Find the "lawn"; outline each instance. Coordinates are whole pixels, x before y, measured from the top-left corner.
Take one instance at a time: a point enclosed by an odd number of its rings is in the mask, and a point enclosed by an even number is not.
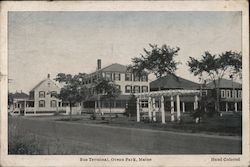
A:
[[[82,123],[99,124],[103,124],[113,126],[127,127],[134,128],[153,129],[157,130],[170,131],[184,132],[193,133],[198,133],[211,134],[227,136],[241,136],[242,134],[242,126],[241,115],[219,116],[218,116],[203,118],[200,124],[195,123],[193,118],[191,117],[189,113],[185,113],[187,114],[182,115],[182,121],[181,123],[173,122],[170,121],[170,117],[166,117],[166,124],[163,124],[159,122],[150,123],[141,121],[142,122],[136,122],[136,117],[132,117],[130,118],[126,117],[122,117],[114,118],[114,117],[111,119],[107,117],[103,120],[99,118],[95,120],[91,120],[88,116],[83,118],[79,118],[75,117],[71,120],[74,122]],[[68,117],[61,119],[57,119],[57,121],[69,121]],[[159,116],[156,120],[160,120]]]
[[[73,116],[72,123],[65,123],[69,121],[69,116],[55,117],[9,117],[9,139],[9,148],[8,153],[13,154],[36,155],[36,154],[47,155],[55,154],[59,155],[82,154],[98,154],[117,153],[117,150],[124,153],[138,151],[137,153],[147,153],[152,152],[153,147],[155,153],[167,153],[165,152],[173,153],[182,152],[184,147],[188,153],[195,152],[214,152],[214,150],[218,150],[218,152],[238,152],[240,147],[240,141],[236,140],[225,140],[222,138],[208,138],[197,135],[184,135],[182,139],[177,137],[183,134],[167,133],[163,133],[156,130],[167,131],[196,133],[198,134],[203,133],[207,134],[210,133],[220,135],[227,135],[241,136],[240,119],[236,117],[219,117],[203,119],[202,123],[196,125],[193,120],[188,117],[184,117],[182,124],[167,121],[167,124],[136,122],[136,118],[121,117],[103,120],[99,119],[95,120],[91,120],[88,115],[82,115],[80,116]],[[148,145],[148,141],[157,140],[157,143],[165,143],[159,148],[153,142],[152,145]],[[193,140],[199,141],[196,147],[189,147]],[[153,129],[149,131],[138,131],[138,129]],[[166,139],[160,138],[155,139],[155,136],[164,136]],[[174,147],[177,142],[178,143],[183,146],[180,147]],[[200,148],[199,143],[205,144],[204,148]],[[123,145],[130,145],[139,146],[135,148],[133,147],[125,146]],[[101,126],[93,126],[93,124],[98,124]],[[112,128],[114,127],[127,127],[125,128]],[[114,147],[120,148],[121,149],[111,149]],[[140,142],[145,140],[144,145]],[[134,136],[131,138],[131,133]]]

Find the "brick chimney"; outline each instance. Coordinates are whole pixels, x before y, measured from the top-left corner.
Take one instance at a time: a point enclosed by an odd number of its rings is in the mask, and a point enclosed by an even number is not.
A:
[[[97,62],[97,70],[100,70],[101,68],[101,59],[98,59]]]

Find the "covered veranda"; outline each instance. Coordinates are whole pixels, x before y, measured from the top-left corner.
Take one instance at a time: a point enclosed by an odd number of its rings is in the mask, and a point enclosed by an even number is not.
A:
[[[158,106],[158,109],[161,114],[161,121],[164,125],[166,123],[165,118],[165,108],[164,104],[165,104],[164,99],[169,98],[170,96],[171,106],[170,110],[171,116],[171,121],[175,121],[175,116],[174,99],[176,102],[176,107],[177,121],[180,121],[181,117],[181,105],[180,97],[191,96],[195,97],[194,98],[194,109],[195,111],[198,107],[198,96],[200,95],[200,91],[198,90],[162,90],[164,91],[159,91],[140,93],[136,93],[135,95],[137,99],[136,105],[137,113],[137,122],[140,122],[141,117],[140,117],[142,110],[141,104],[143,100],[147,100],[148,102],[148,109],[147,109],[149,121],[155,122],[156,120],[156,110],[157,112],[156,105],[156,99],[160,102]],[[185,109],[185,107],[184,103],[182,105]]]

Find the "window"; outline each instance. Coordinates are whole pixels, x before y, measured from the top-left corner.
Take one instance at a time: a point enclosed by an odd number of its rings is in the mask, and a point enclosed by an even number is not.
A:
[[[104,100],[105,101],[101,101],[101,108],[111,108],[109,107],[114,108],[114,101]]]
[[[106,79],[108,80],[112,80],[112,76],[111,73],[106,73]]]
[[[69,105],[69,103],[65,102],[64,102],[63,101],[61,106],[64,107],[70,106]]]
[[[140,86],[134,86],[134,93],[139,93],[140,91]]]
[[[144,108],[148,108],[148,100],[142,100],[141,103],[141,107]]]
[[[221,98],[225,98],[225,90],[221,90]]]
[[[114,73],[114,80],[116,81],[120,81],[120,73]]]
[[[115,85],[116,88],[120,90],[121,90],[121,86],[119,85]]]
[[[202,96],[206,96],[207,94],[207,90],[202,90]],[[222,96],[222,95],[221,94],[221,96]]]
[[[116,103],[116,108],[125,108],[126,106],[126,101],[124,100],[117,100]]]
[[[40,91],[39,94],[39,98],[45,98],[45,91]]]
[[[226,97],[229,98],[231,97],[231,90],[226,90]]]
[[[148,81],[148,79],[147,75],[143,75],[141,78],[141,81],[146,82]]]
[[[233,98],[237,98],[237,90],[232,90],[231,98],[232,97]]]
[[[102,77],[105,78],[105,73],[101,73]]]
[[[132,81],[132,74],[130,73],[126,73],[125,76],[125,81]]]
[[[125,87],[125,93],[131,93],[132,89],[132,86],[128,85],[126,86]]]
[[[45,101],[44,100],[40,100],[39,103],[39,107],[45,107]]]
[[[57,107],[56,100],[52,100],[50,103],[50,106],[54,108],[55,107]]]
[[[148,86],[142,86],[142,92],[148,92]]]
[[[137,77],[134,73],[134,81],[140,81],[140,79],[138,75]]]
[[[50,95],[51,93],[51,97],[55,97],[56,99],[57,92],[55,91],[51,91]]]
[[[242,98],[242,90],[238,90],[238,98]]]

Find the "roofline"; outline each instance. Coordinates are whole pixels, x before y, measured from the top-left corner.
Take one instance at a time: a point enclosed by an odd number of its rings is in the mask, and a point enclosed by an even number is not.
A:
[[[29,91],[29,93],[32,92],[39,86],[44,82],[47,80],[49,80],[55,84],[58,88],[62,88],[60,86],[55,83],[57,82],[55,82],[51,79],[49,78],[47,78],[41,81]]]
[[[118,63],[113,63],[109,65],[98,70],[97,70],[94,72],[87,74],[88,75],[94,74],[95,73],[100,72],[111,66],[115,64],[121,65],[126,67],[128,66]]]
[[[186,81],[191,82],[195,84],[197,84],[197,86],[201,86],[202,84],[189,80],[181,77],[175,74],[169,74],[175,76],[178,78],[182,79]],[[153,82],[156,82],[158,79],[155,80],[150,82],[149,84]],[[163,77],[161,78],[167,77],[167,75]],[[159,79],[160,79],[160,78],[159,77]]]

